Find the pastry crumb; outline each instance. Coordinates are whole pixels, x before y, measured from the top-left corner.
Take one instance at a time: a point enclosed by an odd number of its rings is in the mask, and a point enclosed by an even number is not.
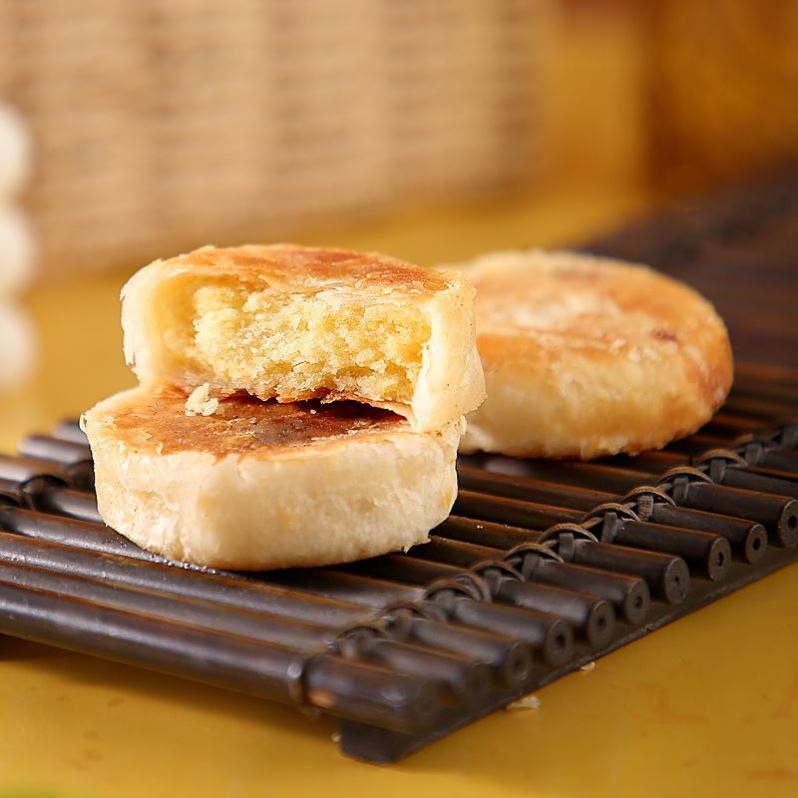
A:
[[[210,397],[210,383],[205,383],[195,388],[186,401],[185,406],[185,413],[188,417],[197,415],[208,416],[212,415],[218,409],[219,401],[217,398]]]
[[[596,665],[595,661],[590,661],[592,662],[585,663],[584,665],[580,666],[580,671],[591,671],[595,669]]]
[[[539,708],[541,704],[540,700],[535,694],[530,694],[517,699],[506,706],[506,710],[512,711],[515,710],[535,710]]]
[[[337,744],[341,741],[341,736],[339,732],[334,732],[331,736],[333,743]]]

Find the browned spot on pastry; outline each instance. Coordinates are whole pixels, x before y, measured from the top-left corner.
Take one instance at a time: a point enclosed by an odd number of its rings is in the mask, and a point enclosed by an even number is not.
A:
[[[331,283],[344,278],[362,287],[385,288],[399,288],[411,291],[439,291],[446,288],[446,280],[440,275],[401,260],[377,253],[366,253],[349,250],[307,247],[290,244],[267,245],[250,245],[228,248],[205,247],[165,261],[169,265],[188,267],[195,273],[213,275],[236,274],[239,278],[266,281],[317,281],[323,283]]]
[[[678,338],[676,334],[667,330],[663,329],[656,329],[651,332],[652,336],[660,340],[670,341],[678,344]]]
[[[207,452],[219,457],[256,451],[264,453],[297,449],[354,435],[387,432],[407,425],[405,419],[389,411],[372,408],[353,402],[337,402],[329,405],[314,401],[281,404],[274,401],[264,402],[243,394],[221,399],[215,412],[209,416],[188,416],[185,412],[186,394],[174,388],[163,388],[149,394],[146,399],[140,394],[127,405],[117,408],[105,421],[114,427],[116,436],[127,444],[141,450],[156,450],[163,455],[183,451]]]

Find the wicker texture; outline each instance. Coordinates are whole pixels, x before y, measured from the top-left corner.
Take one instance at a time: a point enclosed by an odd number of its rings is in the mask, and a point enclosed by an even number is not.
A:
[[[285,235],[301,224],[366,211],[390,203],[511,185],[527,178],[538,138],[538,59],[548,37],[549,0],[405,0],[300,0],[237,0],[223,4],[212,0],[25,0],[0,0],[0,93],[27,114],[37,142],[38,166],[28,201],[40,235],[44,271],[129,263],[197,245]]]

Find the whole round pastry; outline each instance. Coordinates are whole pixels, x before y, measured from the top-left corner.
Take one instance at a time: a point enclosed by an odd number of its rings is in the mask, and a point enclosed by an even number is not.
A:
[[[689,287],[643,266],[568,252],[531,251],[494,252],[459,266],[476,287],[477,343],[486,378],[487,400],[467,417],[468,427],[460,451],[480,450],[519,456],[586,459],[623,452],[634,453],[660,446],[694,431],[710,419],[729,392],[734,371],[726,327],[710,303]]]
[[[461,417],[434,432],[415,433],[405,419],[389,411],[343,402],[325,405],[317,401],[281,404],[239,395],[220,400],[186,395],[175,388],[136,388],[106,399],[84,414],[82,424],[92,448],[99,513],[109,525],[139,545],[170,558],[210,566],[246,569],[259,569],[328,564],[354,560],[408,547],[427,541],[429,530],[447,518],[456,494],[455,457],[463,423]]]

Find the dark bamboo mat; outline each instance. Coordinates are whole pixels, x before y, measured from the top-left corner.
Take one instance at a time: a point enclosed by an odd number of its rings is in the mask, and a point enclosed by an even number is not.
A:
[[[140,549],[100,523],[92,490],[93,468],[84,436],[73,422],[64,422],[49,434],[28,436],[15,456],[0,456],[0,632],[161,671],[334,715],[340,719],[343,752],[370,761],[389,762],[646,633],[798,558],[798,371],[742,365],[727,405],[701,432],[662,451],[589,463],[548,463],[491,456],[464,457],[458,462],[460,492],[452,514],[425,546],[345,566],[255,574],[233,573],[171,563]]]

